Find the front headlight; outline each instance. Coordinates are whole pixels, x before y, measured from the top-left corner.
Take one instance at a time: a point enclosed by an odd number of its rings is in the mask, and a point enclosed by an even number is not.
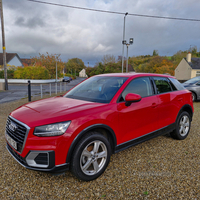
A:
[[[58,136],[64,134],[69,126],[71,122],[72,121],[67,121],[69,122],[64,122],[52,124],[41,126],[36,127],[34,133],[34,135],[39,136],[45,137],[46,136]]]

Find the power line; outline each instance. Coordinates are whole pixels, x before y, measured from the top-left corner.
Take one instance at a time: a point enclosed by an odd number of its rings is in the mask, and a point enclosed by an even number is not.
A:
[[[35,0],[28,0],[26,1],[30,1],[32,2],[46,4],[56,6],[71,8],[76,9],[87,10],[89,11],[100,12],[114,14],[119,14],[124,15],[127,13],[112,11],[103,10],[88,8],[73,6],[66,5],[54,3],[47,2]],[[131,14],[131,13],[127,15],[139,17],[154,18],[163,19],[178,20],[187,21],[200,22],[200,19],[183,18],[175,17],[170,17],[160,16],[152,15],[136,14]]]

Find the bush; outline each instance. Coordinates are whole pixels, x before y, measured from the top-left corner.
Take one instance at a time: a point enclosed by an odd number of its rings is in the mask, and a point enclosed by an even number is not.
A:
[[[7,78],[9,79],[13,79],[14,77],[14,71],[16,70],[12,69],[8,69],[7,72]],[[0,73],[0,78],[3,79],[4,77],[4,70],[1,70]]]
[[[71,79],[76,79],[76,76],[70,74],[66,74],[63,76],[67,76],[73,78]]]
[[[43,66],[28,66],[24,67],[18,67],[16,71],[14,73],[14,78],[19,79],[48,79],[50,78],[49,71]]]

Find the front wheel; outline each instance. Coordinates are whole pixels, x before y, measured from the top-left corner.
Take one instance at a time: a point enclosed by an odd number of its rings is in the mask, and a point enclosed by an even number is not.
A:
[[[191,118],[187,111],[186,113],[185,111],[181,113],[178,118],[176,122],[176,129],[172,132],[170,133],[171,137],[175,139],[182,140],[186,138],[189,133],[191,124]]]
[[[193,91],[192,93],[192,98],[193,102],[196,101],[197,97],[196,99],[196,95]]]
[[[71,164],[71,170],[74,175],[78,178],[85,181],[90,181],[97,178],[98,177],[103,173],[108,165],[109,161],[110,161],[111,151],[110,145],[107,139],[102,135],[96,132],[91,132],[83,138],[77,145],[73,154]]]

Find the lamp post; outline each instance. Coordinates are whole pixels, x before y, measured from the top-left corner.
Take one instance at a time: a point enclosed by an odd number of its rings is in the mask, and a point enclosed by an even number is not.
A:
[[[56,60],[56,83],[57,81],[57,58]]]
[[[122,74],[123,72],[124,58],[124,45],[126,44],[125,37],[125,21],[126,17],[128,14],[128,12],[126,12],[124,18],[123,32],[123,38],[122,45],[123,43],[122,54]]]
[[[55,55],[56,63],[56,83],[57,81],[57,66],[58,56],[61,54],[53,54]]]
[[[128,49],[129,45],[132,45],[133,43],[133,38],[130,38],[129,41],[129,43],[126,43],[127,49],[127,56],[126,69],[126,74],[128,71]]]
[[[57,56],[60,54],[55,54],[56,62],[56,95],[57,93]]]

